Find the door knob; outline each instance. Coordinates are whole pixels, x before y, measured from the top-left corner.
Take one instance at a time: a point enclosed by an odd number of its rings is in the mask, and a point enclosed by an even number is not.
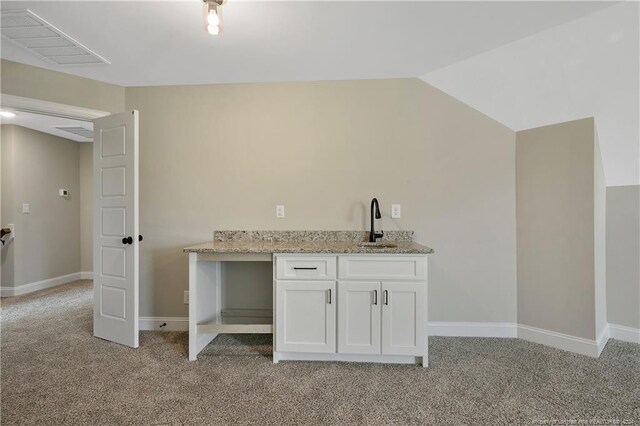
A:
[[[129,236],[124,238],[123,237],[122,242],[123,244],[127,244],[131,245],[133,242],[133,240],[131,236]]]

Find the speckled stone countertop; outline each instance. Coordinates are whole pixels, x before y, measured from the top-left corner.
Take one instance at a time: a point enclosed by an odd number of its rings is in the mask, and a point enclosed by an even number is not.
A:
[[[387,231],[380,243],[392,243],[396,247],[369,247],[359,245],[368,240],[368,232],[364,231],[216,231],[212,242],[205,243],[184,248],[184,252],[209,253],[322,253],[383,254],[425,254],[434,253],[432,248],[413,242],[413,231]]]

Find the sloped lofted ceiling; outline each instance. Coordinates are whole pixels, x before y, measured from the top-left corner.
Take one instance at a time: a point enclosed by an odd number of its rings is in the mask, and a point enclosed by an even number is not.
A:
[[[608,186],[640,184],[638,61],[638,2],[519,1],[510,2],[292,1],[285,2],[230,0],[224,8],[225,33],[217,37],[206,34],[201,1],[1,1],[0,11],[27,8],[107,59],[112,65],[64,67],[50,64],[2,39],[1,58],[125,86],[269,82],[418,77],[513,129],[520,130],[595,115]]]
[[[607,2],[439,2],[365,1],[345,2],[323,1],[290,1],[286,2],[229,0],[224,9],[225,32],[220,36],[209,36],[205,30],[201,0],[180,1],[44,1],[1,1],[1,10],[27,8],[110,61],[112,65],[63,67],[50,64],[3,39],[1,57],[7,59],[125,86],[267,82],[408,77],[416,77],[494,48],[580,17],[611,5]]]
[[[423,80],[511,128],[520,130],[588,117],[595,117],[607,186],[640,185],[640,41],[640,2],[627,2],[617,4],[584,17],[498,48],[424,75]]]

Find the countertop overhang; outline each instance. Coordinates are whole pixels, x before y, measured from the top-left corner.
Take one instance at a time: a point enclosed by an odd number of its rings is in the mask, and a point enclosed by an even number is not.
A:
[[[261,241],[212,241],[184,248],[184,252],[195,253],[265,253],[269,254],[280,253],[286,254],[307,253],[357,254],[429,254],[435,252],[431,248],[414,242],[398,241],[386,241],[397,245],[397,247],[364,247],[355,242],[318,242],[296,241],[283,242]]]

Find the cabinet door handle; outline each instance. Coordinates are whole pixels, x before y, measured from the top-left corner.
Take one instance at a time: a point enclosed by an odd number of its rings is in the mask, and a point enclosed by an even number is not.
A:
[[[374,305],[378,305],[378,295],[377,290],[374,290]]]
[[[317,267],[293,267],[294,270],[317,270]]]
[[[389,305],[389,299],[388,290],[385,290],[384,293],[384,300],[385,298],[384,303],[385,305]]]
[[[330,288],[328,291],[328,304],[332,304],[332,292]]]

